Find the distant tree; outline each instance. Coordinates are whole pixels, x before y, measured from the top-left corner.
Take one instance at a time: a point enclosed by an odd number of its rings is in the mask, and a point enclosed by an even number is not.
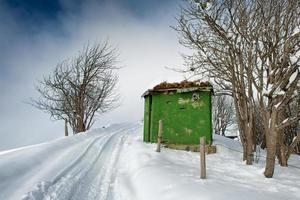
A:
[[[219,134],[220,135],[225,136],[225,132],[228,128],[229,127],[235,123],[235,119],[234,104],[232,98],[229,96],[222,95],[218,95],[213,98],[213,125],[215,134]]]
[[[109,45],[107,41],[101,44],[88,45],[75,57],[73,59],[64,61],[58,64],[54,70],[50,75],[43,78],[36,87],[40,97],[31,101],[33,106],[50,114],[52,119],[59,120],[63,120],[70,125],[74,134],[88,130],[94,124],[96,115],[104,113],[114,108],[118,105],[118,95],[115,89],[118,78],[115,72],[118,68],[116,64],[117,58],[117,50]]]

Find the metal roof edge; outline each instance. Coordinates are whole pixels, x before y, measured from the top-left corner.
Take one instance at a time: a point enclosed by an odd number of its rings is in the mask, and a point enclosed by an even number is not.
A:
[[[149,89],[143,93],[141,97],[145,97],[152,94],[153,92],[157,92],[160,93],[165,92],[176,91],[178,93],[182,93],[196,91],[212,91],[210,92],[214,93],[213,88],[212,86],[209,86],[205,87],[198,87],[182,88],[176,88],[160,89],[157,90]]]

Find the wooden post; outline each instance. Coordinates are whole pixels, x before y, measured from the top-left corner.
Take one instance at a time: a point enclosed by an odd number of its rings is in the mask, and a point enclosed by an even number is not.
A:
[[[161,150],[161,144],[162,136],[163,128],[163,124],[162,120],[159,120],[159,125],[158,136],[157,147],[156,152],[160,152]]]
[[[65,119],[65,136],[68,136],[68,130],[67,123],[67,119]]]
[[[205,155],[205,137],[200,137],[200,178],[202,179],[206,179],[206,170]]]

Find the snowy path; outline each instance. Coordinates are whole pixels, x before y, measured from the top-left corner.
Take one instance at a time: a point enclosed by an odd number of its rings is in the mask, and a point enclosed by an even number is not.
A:
[[[127,129],[121,129],[116,132],[111,133],[97,137],[93,140],[82,154],[72,163],[68,167],[55,177],[53,181],[48,183],[42,182],[37,190],[30,192],[26,198],[26,200],[35,199],[51,199],[64,200],[68,199],[77,200],[90,199],[88,200],[99,199],[115,199],[112,192],[115,181],[116,173],[116,169],[115,167],[118,161],[119,156],[124,140],[131,129],[125,128]]]
[[[18,155],[20,150],[28,159],[22,159],[18,161],[14,161],[18,169],[13,167],[14,174],[7,175],[0,173],[0,199],[20,199],[21,193],[24,200],[43,199],[51,199],[64,200],[68,199],[81,200],[87,199],[91,200],[96,199],[116,199],[113,192],[113,188],[116,176],[116,167],[125,138],[136,129],[136,125],[123,124],[115,127],[110,130],[102,131],[94,131],[94,133],[87,133],[88,137],[83,140],[83,136],[73,144],[66,144],[66,140],[63,140],[62,145],[57,145],[61,148],[55,149],[53,145],[43,144],[34,151],[30,148],[21,149],[14,152],[8,152],[7,154],[14,154]],[[0,168],[8,168],[12,165],[11,159],[7,159],[8,162],[0,162]],[[26,182],[32,186],[23,185]],[[30,192],[23,196],[26,190]],[[37,161],[36,158],[40,159],[38,163],[33,163]],[[12,180],[11,176],[18,176]],[[24,167],[28,161],[28,167]],[[55,141],[54,144],[61,142]],[[17,166],[23,166],[19,169]],[[2,157],[6,157],[5,153]]]

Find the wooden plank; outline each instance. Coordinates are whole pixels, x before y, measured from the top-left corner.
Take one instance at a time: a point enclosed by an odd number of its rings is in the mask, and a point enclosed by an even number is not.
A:
[[[205,154],[205,137],[200,137],[200,178],[202,179],[206,179],[206,169]]]
[[[161,144],[162,136],[163,128],[163,124],[162,120],[159,120],[159,125],[158,136],[157,147],[156,152],[160,152],[161,150]]]

